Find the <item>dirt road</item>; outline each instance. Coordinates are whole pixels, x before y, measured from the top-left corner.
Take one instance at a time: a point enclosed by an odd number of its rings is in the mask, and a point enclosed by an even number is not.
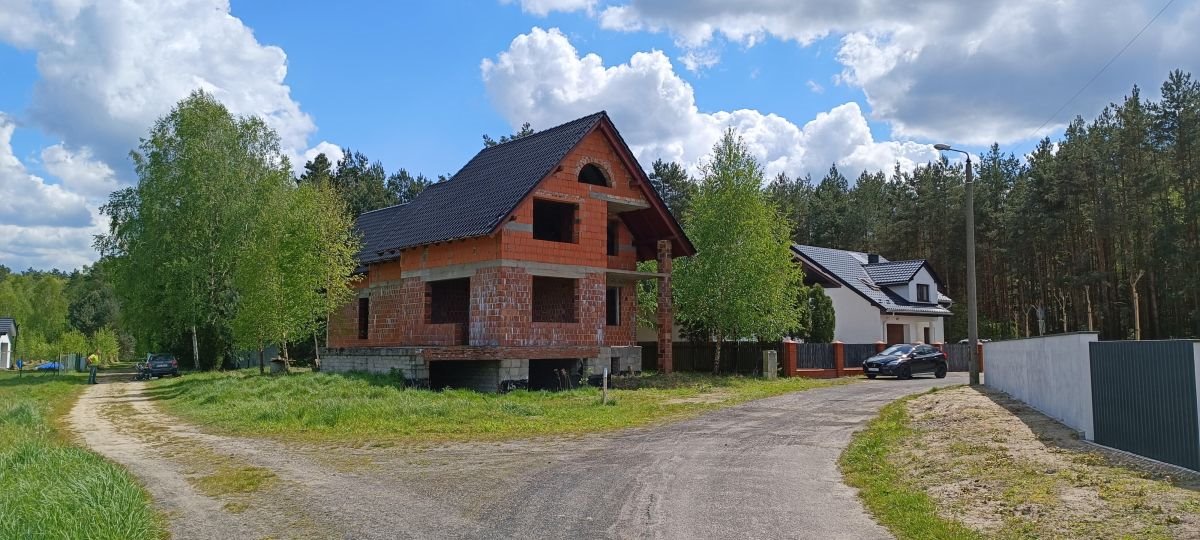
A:
[[[852,434],[891,400],[938,385],[963,383],[954,373],[945,380],[875,381],[796,393],[740,405],[670,425],[582,438],[443,445],[431,448],[356,449],[290,445],[272,441],[209,435],[158,412],[144,394],[144,382],[114,382],[90,387],[71,413],[70,423],[87,445],[133,471],[168,516],[174,538],[811,538],[887,538],[889,534],[866,515],[851,489],[843,484],[835,461]],[[249,493],[213,493],[204,480],[247,469],[269,471],[272,481]]]

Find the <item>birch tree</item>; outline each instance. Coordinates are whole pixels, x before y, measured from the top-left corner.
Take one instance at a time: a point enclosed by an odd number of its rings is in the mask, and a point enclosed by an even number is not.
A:
[[[697,255],[678,260],[673,281],[675,299],[679,317],[686,324],[707,329],[717,344],[713,366],[713,373],[719,372],[721,343],[730,339],[777,339],[802,324],[802,312],[797,295],[802,285],[802,271],[792,260],[790,245],[791,228],[786,218],[769,202],[762,190],[763,171],[741,138],[730,129],[714,147],[711,160],[703,166],[698,191],[684,217],[685,230],[697,249]]]

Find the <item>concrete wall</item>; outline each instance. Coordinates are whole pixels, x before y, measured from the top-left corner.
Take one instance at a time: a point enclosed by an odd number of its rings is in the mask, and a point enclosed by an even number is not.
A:
[[[1002,391],[1044,413],[1083,433],[1088,440],[1094,440],[1094,431],[1089,344],[1098,340],[1096,333],[1077,333],[1052,336],[985,343],[984,348],[987,369],[985,383],[989,387]]]
[[[826,288],[825,293],[831,300],[835,313],[835,332],[834,339],[846,343],[872,343],[883,339],[879,309],[850,288],[844,287]]]
[[[411,384],[418,386],[427,386],[429,379],[429,370],[423,358],[421,349],[404,347],[388,348],[364,347],[360,348],[327,348],[322,351],[321,366],[322,371],[333,372],[362,372],[384,374],[389,374],[394,371],[399,373]]]

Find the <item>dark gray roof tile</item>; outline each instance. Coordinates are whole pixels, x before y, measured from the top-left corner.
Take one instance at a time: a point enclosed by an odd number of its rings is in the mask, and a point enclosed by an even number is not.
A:
[[[951,314],[950,310],[937,305],[912,303],[886,288],[888,284],[907,283],[921,266],[925,265],[925,260],[891,262],[881,257],[879,263],[867,264],[868,256],[864,253],[796,244],[792,246],[793,252],[806,258],[837,278],[872,303],[889,313],[912,314],[946,316]],[[885,279],[893,280],[897,275],[907,272],[907,278],[901,281],[877,282],[872,276],[873,271]],[[939,295],[939,301],[945,295]]]
[[[924,266],[926,260],[921,259],[916,260],[889,262],[883,262],[864,265],[864,268],[867,273],[876,284],[881,286],[908,283],[920,268]]]
[[[486,235],[493,231],[501,219],[520,203],[533,189],[607,114],[603,111],[518,139],[483,149],[449,180],[431,185],[411,202],[362,214],[356,222],[356,228],[363,237],[363,248],[359,255],[359,264],[364,265],[394,258],[398,250],[427,244]]]

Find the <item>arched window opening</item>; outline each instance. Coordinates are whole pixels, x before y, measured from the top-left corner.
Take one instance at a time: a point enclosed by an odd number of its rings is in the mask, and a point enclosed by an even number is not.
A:
[[[578,180],[582,183],[600,186],[607,186],[609,185],[606,177],[603,171],[597,166],[593,164],[588,164],[580,169]]]

